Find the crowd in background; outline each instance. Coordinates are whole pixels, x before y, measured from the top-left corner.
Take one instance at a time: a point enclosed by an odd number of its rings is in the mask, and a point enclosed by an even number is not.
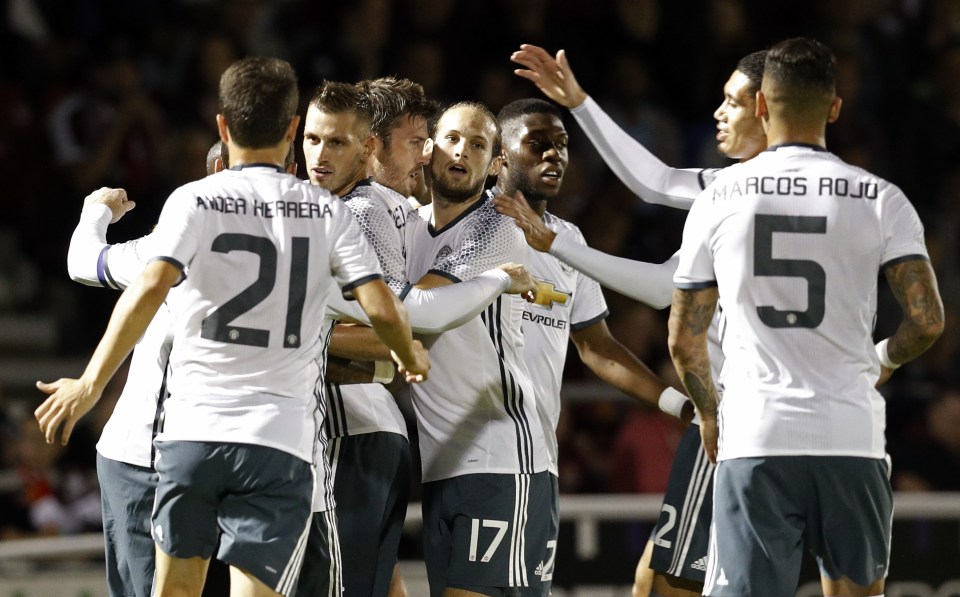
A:
[[[85,194],[101,186],[125,187],[138,207],[110,230],[113,242],[148,233],[171,189],[205,175],[204,156],[216,136],[214,121],[219,75],[236,57],[267,54],[290,60],[299,74],[304,103],[321,79],[352,80],[390,74],[416,79],[441,104],[463,99],[479,100],[495,111],[513,99],[540,95],[533,85],[513,75],[509,55],[523,42],[566,51],[580,83],[615,120],[665,162],[675,167],[721,167],[730,163],[716,152],[714,113],[724,84],[739,57],[786,37],[808,35],[829,44],[838,58],[842,118],[828,129],[828,148],[850,163],[860,165],[900,186],[920,212],[946,309],[947,331],[926,355],[901,369],[883,390],[888,402],[888,442],[894,465],[894,487],[901,490],[960,490],[960,127],[960,2],[949,0],[593,0],[357,0],[349,2],[285,0],[72,0],[0,0],[0,176],[5,186],[4,216],[0,219],[0,317],[4,322],[41,314],[55,323],[56,341],[45,356],[88,355],[99,338],[116,297],[112,291],[82,287],[67,279],[66,249]],[[59,533],[95,528],[98,505],[93,470],[96,417],[68,449],[44,445],[30,413],[41,394],[0,381],[0,466],[9,473],[0,484],[0,537],[36,532]],[[668,417],[623,401],[578,401],[567,404],[560,427],[562,491],[573,493],[662,492],[680,430]],[[549,209],[579,225],[591,247],[643,261],[663,261],[679,247],[685,213],[640,202],[611,174],[570,117],[570,164],[562,195]],[[666,315],[606,291],[613,335],[662,375],[672,375],[666,348]],[[888,337],[897,324],[899,309],[881,281],[877,336]],[[566,368],[569,381],[591,379],[573,352]]]

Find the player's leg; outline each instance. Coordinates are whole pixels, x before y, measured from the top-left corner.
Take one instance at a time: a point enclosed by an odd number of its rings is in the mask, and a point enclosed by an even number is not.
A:
[[[150,597],[154,575],[155,550],[150,521],[158,477],[153,469],[136,466],[106,458],[97,453],[97,473],[101,491],[107,576],[111,597]]]
[[[823,590],[826,597],[869,597],[883,594],[889,560],[892,518],[892,490],[889,480],[889,463],[883,459],[830,456],[826,457],[809,457],[815,480],[817,501],[811,508],[808,539],[820,567]]]
[[[713,501],[713,478],[714,466],[705,455],[697,424],[691,424],[684,433],[672,466],[659,518],[648,545],[650,552],[649,568],[652,572],[648,591],[651,596],[664,597],[688,597],[700,595],[704,585]]]
[[[272,589],[247,571],[230,566],[230,597],[275,597],[282,594]]]
[[[335,510],[329,510],[318,512],[313,512],[309,534],[296,591],[297,597],[311,597],[333,595],[340,595],[343,591],[341,556],[338,528]]]
[[[217,512],[225,474],[221,467],[215,445],[200,442],[168,441],[156,443],[157,456],[155,465],[159,476],[151,522],[153,539],[156,544],[155,558],[156,562],[155,580],[156,594],[162,596],[201,596],[209,561],[217,545],[219,532]]]
[[[807,465],[799,457],[779,456],[775,457],[738,458],[718,462],[715,470],[713,524],[709,547],[709,560],[703,594],[712,597],[740,597],[744,595],[762,595],[766,597],[793,597],[797,587],[802,559],[810,479]]]
[[[190,558],[178,558],[165,553],[158,544],[155,557],[156,565],[156,582],[155,593],[156,597],[201,597],[209,563],[209,558],[196,557]]]
[[[465,591],[464,595],[503,595],[534,584],[538,580],[533,574],[536,564],[529,560],[533,551],[521,547],[545,545],[548,531],[550,485],[549,472],[534,474],[470,474],[424,484],[424,545],[428,576],[433,597],[455,594],[453,590]],[[534,549],[537,558],[543,553],[542,548]]]
[[[652,541],[648,540],[636,568],[634,582],[631,593],[631,597],[648,597],[651,595],[654,573],[650,568],[650,559],[652,554],[653,546]]]
[[[549,491],[546,504],[549,516],[546,520],[547,525],[546,529],[545,540],[538,543],[530,542],[527,547],[528,551],[527,562],[533,569],[533,575],[530,579],[529,586],[520,588],[519,592],[522,597],[549,597],[552,593],[552,581],[554,572],[559,531],[559,486],[558,477],[549,472],[547,476],[549,483]]]
[[[407,590],[400,571],[399,564],[396,564],[393,571],[388,597],[408,597]]]
[[[312,521],[312,504],[315,476],[312,464],[284,451],[259,445],[241,444],[221,444],[213,455],[226,478],[217,518],[222,533],[217,555],[218,559],[254,578],[283,596],[295,595]]]
[[[346,594],[362,597],[384,597],[389,593],[397,562],[397,557],[407,506],[412,467],[408,440],[398,433],[375,432],[340,438],[331,441],[329,452],[334,473],[333,482],[342,559],[344,589]]]

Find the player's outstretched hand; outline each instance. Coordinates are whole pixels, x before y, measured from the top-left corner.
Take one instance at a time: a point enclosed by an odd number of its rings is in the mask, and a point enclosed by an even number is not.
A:
[[[509,274],[512,282],[505,292],[506,294],[519,294],[528,300],[534,299],[538,286],[536,281],[527,269],[523,265],[509,262],[500,265],[499,268]]]
[[[412,345],[412,353],[413,357],[411,362],[405,362],[400,359],[396,352],[391,351],[392,358],[397,365],[397,370],[404,378],[409,383],[419,383],[425,381],[428,377],[428,371],[431,365],[427,350],[419,340],[413,340]]]
[[[51,444],[55,441],[57,432],[62,423],[61,444],[66,446],[76,424],[82,416],[89,412],[99,399],[101,395],[93,387],[81,380],[62,378],[54,382],[48,383],[37,381],[36,387],[50,396],[35,410],[35,416],[47,442]]]
[[[134,208],[136,204],[134,201],[128,199],[126,191],[121,188],[117,188],[101,187],[87,196],[84,201],[84,205],[102,204],[108,207],[112,213],[111,223],[115,223],[121,219],[126,213]]]
[[[577,107],[585,101],[587,95],[575,78],[566,57],[565,51],[561,49],[554,58],[541,47],[529,44],[522,44],[519,51],[513,52],[510,60],[527,68],[523,69],[514,69],[515,74],[532,82],[550,99],[569,109]]]
[[[519,190],[512,195],[499,195],[493,199],[493,205],[498,212],[514,219],[518,227],[522,230],[529,245],[536,250],[542,252],[547,252],[552,244],[556,234],[546,226],[542,219],[529,205]]]
[[[717,463],[718,447],[718,422],[715,414],[707,418],[701,411],[701,420],[700,429],[701,437],[704,449],[707,456],[712,463]]]

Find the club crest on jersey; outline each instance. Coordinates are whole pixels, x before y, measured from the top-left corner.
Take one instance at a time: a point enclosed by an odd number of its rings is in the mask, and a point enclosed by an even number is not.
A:
[[[536,297],[534,304],[538,305],[548,310],[552,310],[554,304],[562,305],[567,303],[570,293],[561,290],[557,290],[552,282],[546,281],[538,281]]]
[[[448,245],[443,245],[437,253],[435,258],[434,265],[439,263],[446,258],[452,253],[452,248]]]

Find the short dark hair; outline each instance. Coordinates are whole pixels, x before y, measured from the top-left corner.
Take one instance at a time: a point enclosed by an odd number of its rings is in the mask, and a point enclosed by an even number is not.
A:
[[[784,108],[784,113],[797,116],[819,114],[834,99],[836,92],[836,58],[828,47],[814,39],[806,38],[792,38],[779,43],[768,50],[764,65],[763,88],[768,101],[779,104]]]
[[[405,78],[397,78],[389,76],[360,82],[361,87],[368,97],[372,112],[371,132],[385,144],[389,143],[392,130],[398,126],[403,117],[417,118],[422,117],[428,122],[435,117],[438,110],[437,102],[427,97],[422,85]]]
[[[764,71],[764,67],[767,51],[761,50],[749,54],[740,59],[736,66],[736,70],[745,75],[749,81],[749,86],[748,90],[751,95],[755,95],[761,86]]]
[[[289,63],[280,59],[252,57],[239,60],[230,65],[220,78],[218,111],[224,117],[232,139],[241,147],[255,149],[273,146],[281,142],[298,109],[299,97],[296,74]]]
[[[333,81],[324,81],[316,90],[310,101],[310,105],[315,107],[322,111],[335,114],[344,113],[353,113],[357,115],[358,119],[368,127],[372,126],[373,112],[369,95],[362,86],[350,83]]]
[[[510,137],[516,128],[514,125],[516,120],[526,115],[533,114],[548,114],[557,117],[562,123],[563,119],[563,113],[558,106],[548,101],[538,98],[527,98],[513,101],[503,106],[497,115],[497,121],[501,130],[501,136],[504,138]]]
[[[444,115],[452,110],[460,108],[470,108],[480,112],[493,124],[495,131],[495,136],[492,146],[492,154],[494,157],[502,155],[502,130],[499,122],[497,118],[487,106],[479,102],[471,101],[461,101],[450,105],[443,110],[432,127],[431,136],[435,136],[437,132],[437,126]]]

